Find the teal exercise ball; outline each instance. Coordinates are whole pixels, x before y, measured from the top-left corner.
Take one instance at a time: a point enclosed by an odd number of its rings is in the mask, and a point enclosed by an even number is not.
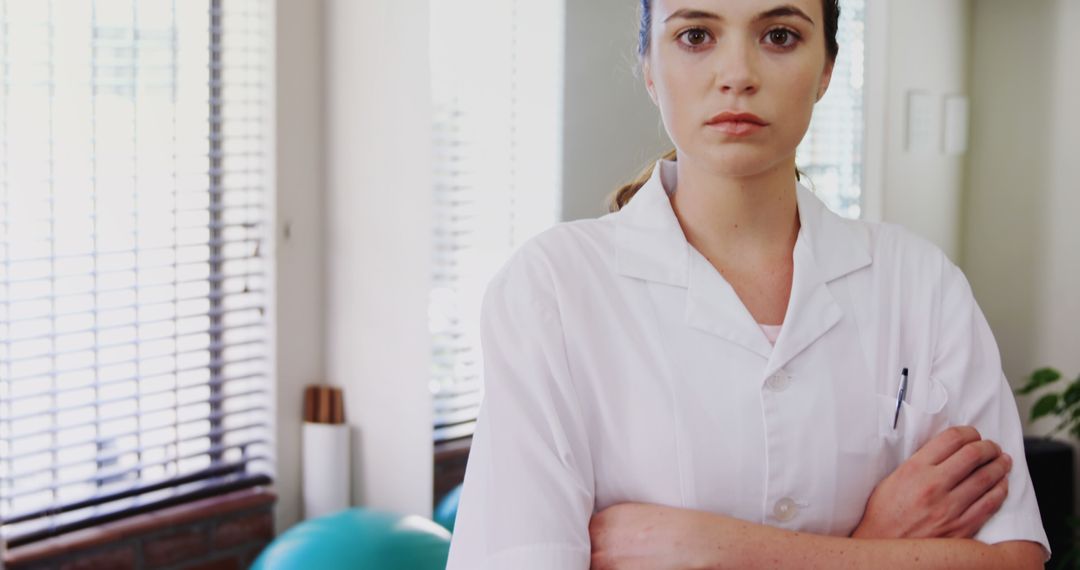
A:
[[[341,512],[302,522],[283,533],[266,547],[253,564],[250,570],[305,570],[309,569],[332,570],[444,570],[447,563],[451,535],[447,530],[433,521],[419,516],[407,516],[361,508],[353,508]]]
[[[458,485],[441,499],[434,513],[434,520],[452,533],[453,532],[462,490],[462,485]]]

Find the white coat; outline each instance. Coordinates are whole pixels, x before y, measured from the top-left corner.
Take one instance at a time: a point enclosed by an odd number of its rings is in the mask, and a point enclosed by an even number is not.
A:
[[[523,245],[488,284],[481,312],[486,391],[473,441],[447,569],[585,569],[590,563],[589,521],[593,513],[620,502],[644,502],[713,512],[782,528],[821,534],[848,535],[857,526],[874,486],[938,432],[951,425],[972,425],[1014,457],[1007,500],[975,537],[987,543],[1024,539],[1048,546],[1026,464],[1017,407],[1002,370],[997,345],[963,274],[936,247],[895,225],[848,220],[831,213],[806,187],[796,185],[800,227],[793,253],[794,275],[786,317],[774,347],[724,278],[686,241],[666,193],[675,187],[675,162],[660,160],[649,181],[622,210],[602,217],[559,224]],[[896,429],[892,428],[900,371],[909,368],[909,386]]]

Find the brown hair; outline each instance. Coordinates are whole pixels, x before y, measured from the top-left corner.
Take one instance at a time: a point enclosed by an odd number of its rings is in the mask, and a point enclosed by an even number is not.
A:
[[[823,7],[826,48],[829,59],[834,63],[839,51],[837,36],[840,11],[839,0],[822,0]],[[648,181],[652,174],[654,161],[638,174],[634,180],[618,189],[609,196],[608,200],[610,212],[615,212],[624,207],[642,186]],[[640,0],[640,22],[638,50],[639,60],[648,54],[650,46],[650,35],[652,19],[652,0]],[[676,150],[672,149],[659,158],[666,160],[677,160]],[[796,168],[796,179],[800,179],[800,172]]]

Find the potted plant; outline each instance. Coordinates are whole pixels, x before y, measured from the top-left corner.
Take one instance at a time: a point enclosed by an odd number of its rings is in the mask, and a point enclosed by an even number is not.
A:
[[[1041,368],[1031,374],[1026,384],[1016,392],[1022,396],[1045,391],[1035,402],[1030,413],[1031,421],[1051,417],[1058,419],[1056,425],[1045,437],[1025,437],[1025,450],[1028,464],[1044,524],[1054,555],[1047,568],[1080,570],[1080,541],[1078,537],[1080,521],[1073,512],[1073,494],[1075,490],[1073,471],[1072,446],[1050,438],[1064,431],[1080,441],[1080,376],[1057,390],[1050,389],[1062,379],[1062,373],[1052,368]]]

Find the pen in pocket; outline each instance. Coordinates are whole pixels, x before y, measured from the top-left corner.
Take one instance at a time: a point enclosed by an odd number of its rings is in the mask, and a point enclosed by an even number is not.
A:
[[[908,370],[905,366],[902,370],[898,389],[896,406],[894,415],[893,428],[895,430],[897,426],[901,405],[904,400],[907,391],[908,375]]]

